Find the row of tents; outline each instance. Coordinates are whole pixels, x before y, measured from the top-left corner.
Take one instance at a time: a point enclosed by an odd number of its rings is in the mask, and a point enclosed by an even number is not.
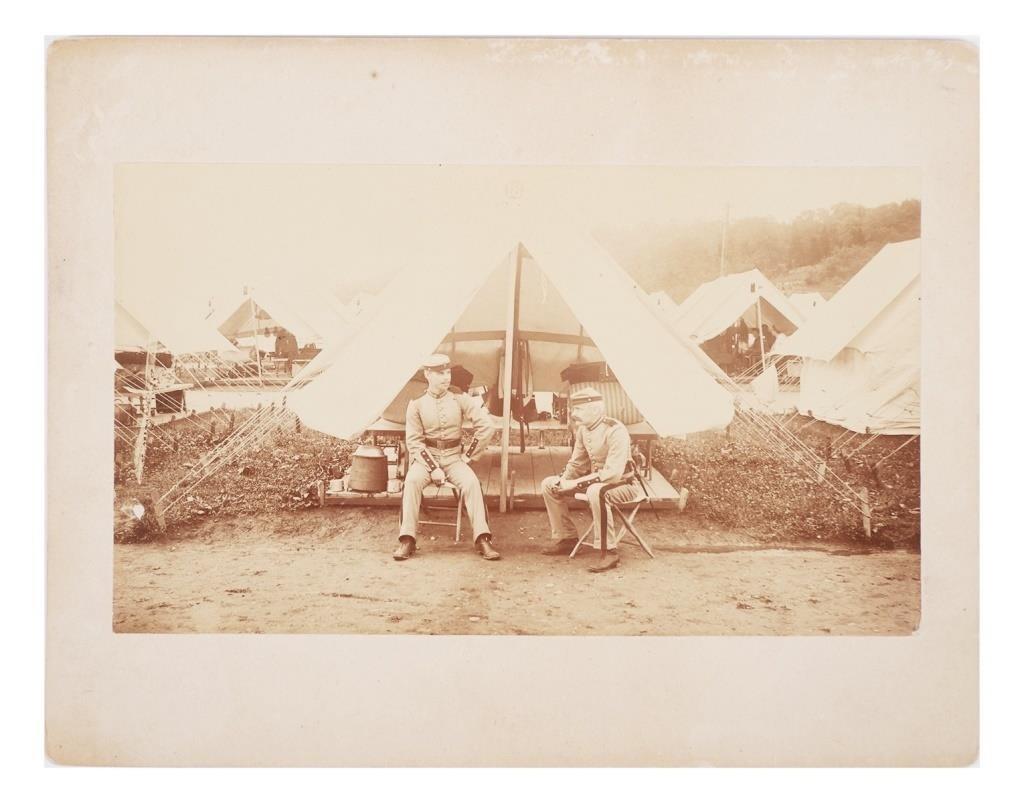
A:
[[[827,302],[818,292],[786,296],[758,269],[727,275],[701,285],[678,306],[663,291],[650,295],[650,304],[678,334],[698,344],[721,365],[725,359],[722,343],[740,326],[758,339],[763,331],[771,333],[771,343],[763,346],[768,365],[789,357],[800,359],[799,388],[796,406],[799,413],[838,425],[855,432],[888,435],[918,434],[920,426],[920,280],[921,258],[920,239],[886,245]]]
[[[742,319],[758,330],[766,322],[781,336],[772,348],[773,355],[803,358],[798,411],[861,433],[910,434],[919,428],[920,240],[887,245],[831,299],[788,299],[758,270],[732,274],[701,286],[679,306],[664,294],[647,295],[590,235],[540,228],[500,241],[482,239],[453,243],[451,252],[429,254],[392,281],[378,297],[359,297],[348,307],[323,294],[317,300],[278,288],[251,291],[216,329],[210,321],[187,320],[149,308],[145,325],[122,303],[117,304],[116,338],[118,345],[159,342],[175,353],[233,349],[223,332],[254,336],[278,326],[294,332],[299,340],[323,346],[289,390],[288,405],[307,426],[346,439],[366,429],[393,401],[428,353],[443,351],[506,399],[506,429],[512,396],[561,387],[563,370],[573,363],[604,362],[643,419],[662,437],[726,427],[733,416],[733,401],[722,380],[723,372],[702,347]]]
[[[344,303],[329,293],[315,293],[278,283],[267,282],[258,286],[244,288],[241,296],[219,314],[211,308],[203,315],[183,315],[177,310],[171,312],[156,299],[116,299],[114,327],[115,353],[127,354],[154,351],[178,355],[212,353],[225,362],[234,363],[244,362],[254,353],[274,352],[278,333],[287,332],[302,349],[314,354],[349,330],[361,314],[373,304],[373,296],[360,292]]]

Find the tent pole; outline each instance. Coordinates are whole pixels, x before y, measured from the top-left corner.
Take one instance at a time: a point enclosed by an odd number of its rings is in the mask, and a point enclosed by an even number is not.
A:
[[[762,374],[766,370],[765,361],[764,342],[762,325],[761,304],[761,299],[755,283],[755,292],[757,292],[756,307],[758,340],[760,348]]]
[[[526,447],[524,396],[525,374],[524,354],[520,353],[521,340],[519,327],[522,265],[522,252],[523,248],[521,243],[517,245],[516,256],[516,266],[513,319],[513,336],[512,340],[514,348],[513,367],[513,374],[514,390],[519,401],[521,414],[519,422],[520,446],[520,454],[525,453]]]
[[[153,359],[153,350],[159,347],[149,332],[147,341],[146,362],[144,368],[144,380],[145,388],[141,396],[141,417],[138,422],[138,429],[133,453],[137,485],[142,483],[150,421],[150,400],[152,399],[155,407],[155,383]]]
[[[729,224],[730,212],[730,205],[727,203],[723,222],[720,243],[720,270],[719,277],[724,276],[725,263],[726,243]]]
[[[260,387],[263,386],[261,361],[257,329],[257,322],[255,310],[255,305],[251,294],[249,294],[250,313],[252,324],[253,337],[258,373],[258,379]]]
[[[509,453],[511,418],[512,368],[515,344],[515,321],[518,303],[519,276],[521,268],[521,256],[518,242],[509,264],[509,291],[507,305],[504,360],[502,381],[503,393],[503,413],[501,446],[499,511],[503,513],[507,511],[509,504],[506,482],[509,475]]]

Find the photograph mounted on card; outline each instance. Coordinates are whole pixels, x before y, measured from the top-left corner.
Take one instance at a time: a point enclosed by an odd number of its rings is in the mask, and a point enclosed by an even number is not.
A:
[[[413,766],[945,765],[971,763],[977,751],[977,49],[957,40],[73,39],[54,40],[47,51],[48,315],[47,753],[66,764]],[[614,700],[597,727],[593,699]]]

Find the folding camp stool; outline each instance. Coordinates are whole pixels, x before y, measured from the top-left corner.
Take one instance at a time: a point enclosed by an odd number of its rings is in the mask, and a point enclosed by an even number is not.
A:
[[[605,502],[611,509],[612,513],[609,519],[609,528],[608,549],[615,549],[628,531],[640,546],[651,558],[655,557],[653,552],[636,528],[634,520],[641,506],[648,501],[647,495],[642,495],[633,500],[622,502]],[[593,520],[586,530],[579,538],[569,557],[573,558],[583,543],[594,529],[595,525]],[[576,493],[575,498],[588,504],[589,510],[589,503],[586,493]],[[616,514],[621,521],[621,525],[616,533],[612,534]]]
[[[465,505],[465,501],[461,490],[447,479],[441,486],[432,486],[436,489],[432,495],[429,484],[424,490],[421,502],[421,513],[419,524],[429,526],[455,527],[455,541],[459,542],[461,538],[462,516]],[[443,488],[450,489],[455,499],[455,505],[454,509],[455,517],[453,522],[426,519],[421,515],[424,510],[453,510],[448,504],[436,504],[441,501],[440,493]]]

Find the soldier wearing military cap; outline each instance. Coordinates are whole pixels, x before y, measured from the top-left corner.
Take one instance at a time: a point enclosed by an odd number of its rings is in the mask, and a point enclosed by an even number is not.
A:
[[[424,362],[423,369],[428,385],[427,392],[409,403],[406,416],[406,443],[410,464],[404,481],[399,544],[393,556],[395,560],[404,560],[415,555],[417,523],[424,490],[429,483],[440,486],[447,480],[454,484],[462,493],[478,551],[487,560],[497,560],[501,556],[492,546],[486,509],[479,480],[469,463],[483,453],[494,432],[490,416],[467,395],[455,395],[449,391],[451,380],[451,363],[446,355],[434,354]],[[463,451],[463,423],[468,420],[473,426],[471,441]]]
[[[631,455],[630,436],[624,424],[605,415],[604,399],[597,390],[588,387],[575,391],[569,399],[571,421],[575,428],[575,441],[570,459],[561,475],[548,477],[541,483],[542,495],[548,513],[553,539],[560,539],[541,552],[547,555],[569,555],[580,539],[569,511],[569,502],[576,492],[585,492],[594,524],[594,547],[599,548],[606,542],[610,517],[608,502],[628,502],[640,496],[641,491],[635,480],[616,487],[608,487],[624,478]],[[593,572],[606,571],[618,565],[619,557],[614,547],[606,551],[599,563],[589,569]]]

